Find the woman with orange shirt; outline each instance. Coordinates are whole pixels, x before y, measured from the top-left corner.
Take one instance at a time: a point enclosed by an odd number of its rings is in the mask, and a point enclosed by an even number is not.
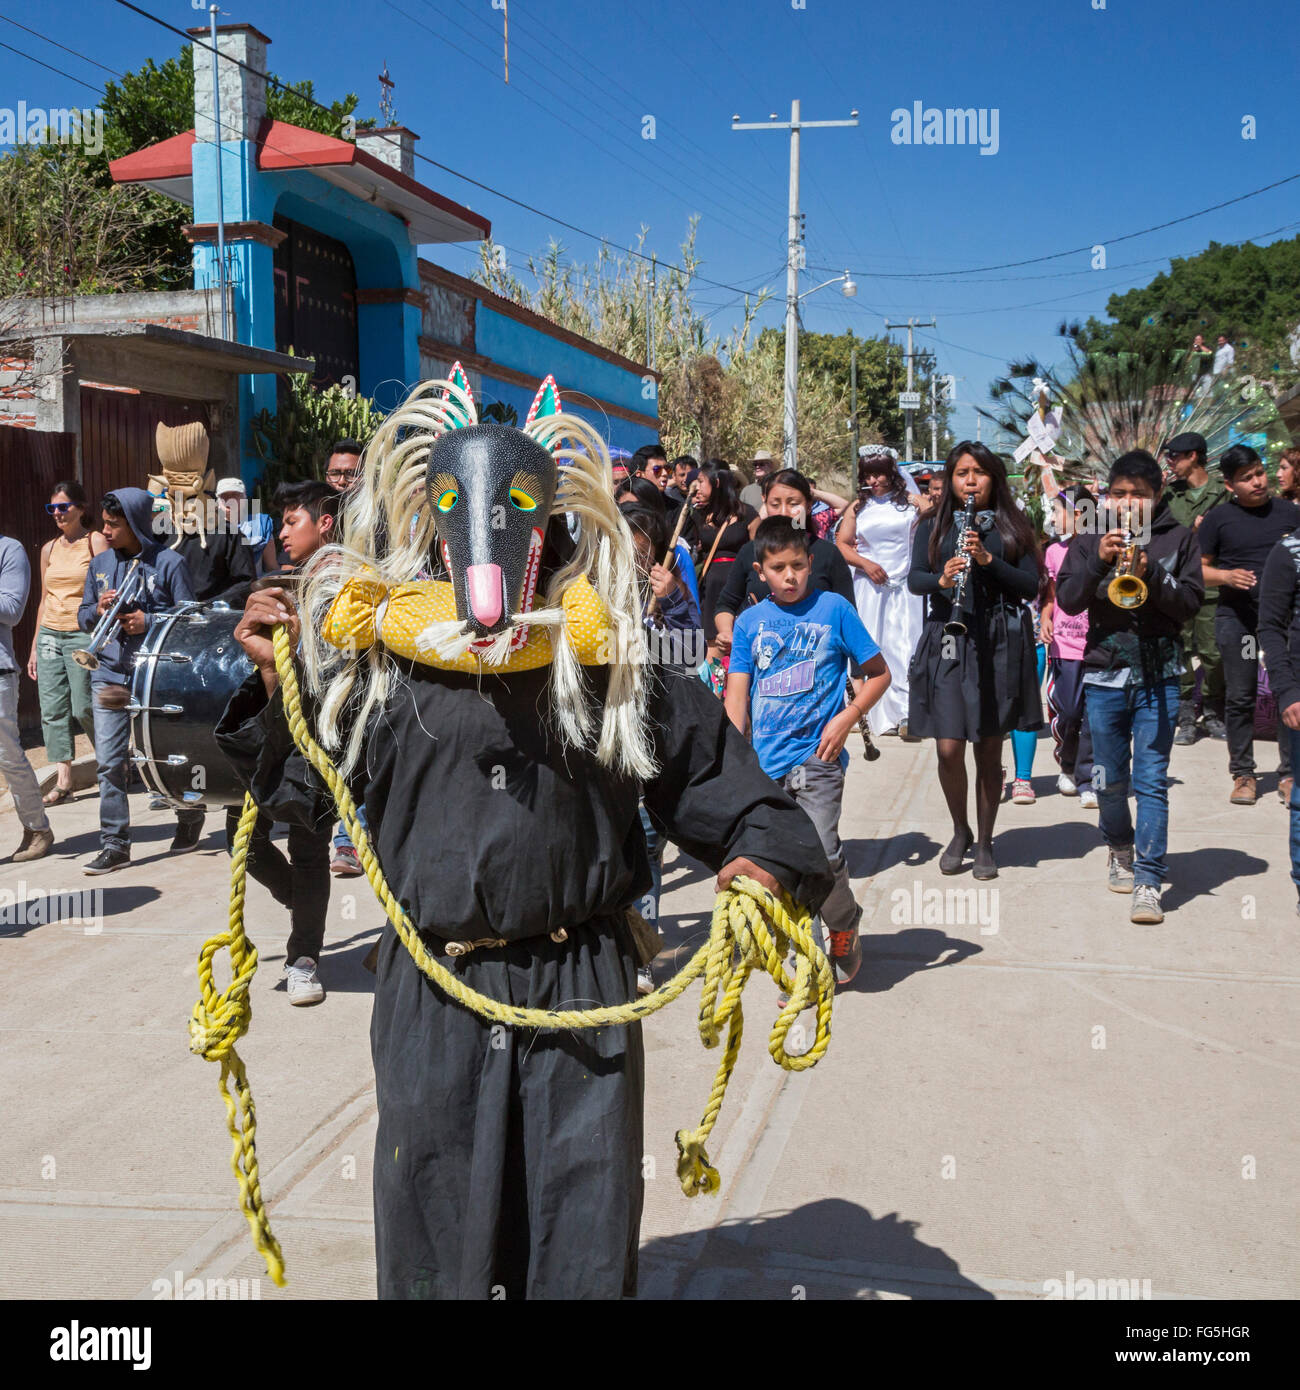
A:
[[[108,548],[103,536],[85,524],[89,509],[85,492],[78,482],[69,481],[57,483],[46,508],[61,533],[43,546],[40,559],[41,595],[27,672],[38,683],[44,743],[49,760],[58,766],[56,785],[43,798],[51,806],[67,799],[72,793],[71,765],[75,754],[73,719],[93,742],[93,719],[89,671],[77,664],[72,653],[87,646],[91,636],[79,629],[77,615],[91,558]]]

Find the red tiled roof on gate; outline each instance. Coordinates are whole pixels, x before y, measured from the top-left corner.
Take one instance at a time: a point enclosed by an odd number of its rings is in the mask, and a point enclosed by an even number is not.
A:
[[[416,243],[473,240],[490,237],[491,221],[428,188],[347,141],[280,121],[266,120],[257,143],[257,168],[267,172],[301,169],[313,173],[367,201],[373,201],[407,223]],[[182,201],[192,203],[192,157],[196,132],[190,130],[110,162],[110,170],[115,183],[143,183]]]

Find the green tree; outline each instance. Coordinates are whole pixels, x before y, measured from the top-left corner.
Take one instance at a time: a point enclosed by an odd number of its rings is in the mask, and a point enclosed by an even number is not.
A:
[[[1218,333],[1224,333],[1237,348],[1237,368],[1287,384],[1297,375],[1287,348],[1287,337],[1300,321],[1300,236],[1261,247],[1252,243],[1225,245],[1213,242],[1197,256],[1171,259],[1169,271],[1159,273],[1148,285],[1109,297],[1106,311],[1112,323],[1090,318],[1074,335],[1083,352],[1177,351],[1189,349],[1196,334],[1201,333],[1212,350]]]
[[[905,435],[905,416],[898,406],[898,393],[906,389],[906,363],[903,346],[886,338],[858,337],[850,332],[838,335],[801,333],[799,339],[801,392],[806,370],[825,372],[847,401],[850,397],[852,350],[857,349],[857,397],[861,442],[886,442],[901,448]],[[928,456],[930,445],[929,417],[931,381],[937,367],[933,357],[918,358],[913,389],[921,392],[923,407],[914,416],[914,454],[919,458]],[[948,427],[949,408],[939,391],[937,412],[939,453],[941,458],[952,442]],[[767,328],[762,336],[772,336],[784,354],[784,330]]]
[[[77,146],[27,145],[0,159],[0,297],[15,297],[4,318],[15,323],[24,316],[21,299],[49,302],[69,295],[122,292],[150,288],[156,283],[158,264],[147,243],[160,215],[154,201],[143,189],[106,186],[86,155]]]
[[[105,123],[104,150],[91,161],[97,176],[106,187],[114,187],[108,167],[110,161],[194,128],[194,78],[192,45],[184,45],[178,55],[159,66],[150,58],[142,67],[106,84],[102,105]],[[171,288],[188,281],[192,271],[191,248],[180,228],[193,219],[190,209],[163,195],[144,190],[148,219],[135,236],[139,255],[157,266],[155,282],[143,288]],[[326,107],[318,106],[310,79],[286,85],[270,74],[267,87],[267,113],[273,119],[344,139],[352,129],[374,125],[372,118],[352,122],[359,98],[351,93]]]
[[[338,439],[349,438],[366,445],[384,417],[367,397],[350,395],[337,384],[323,390],[313,386],[306,372],[288,375],[286,392],[282,395],[279,409],[274,414],[264,409],[254,418],[251,425],[254,447],[264,466],[256,487],[260,499],[268,506],[279,483],[313,478],[323,482],[329,447]]]

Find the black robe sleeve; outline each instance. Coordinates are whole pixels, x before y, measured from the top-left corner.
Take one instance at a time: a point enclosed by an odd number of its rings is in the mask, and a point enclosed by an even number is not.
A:
[[[335,816],[332,796],[317,772],[297,750],[285,716],[280,689],[268,698],[261,676],[255,670],[232,696],[215,730],[216,741],[232,765],[241,784],[251,792],[259,807],[275,821],[292,822],[312,828]]]
[[[1077,615],[1087,612],[1097,592],[1099,583],[1113,567],[1101,558],[1099,552],[1099,537],[1094,535],[1079,535],[1070,540],[1056,580],[1055,602],[1066,614]]]
[[[856,607],[852,571],[835,543],[829,540],[822,543],[828,546],[830,551],[827,562],[829,582],[826,586],[830,592],[834,592]]]
[[[716,871],[735,857],[746,857],[772,874],[797,900],[816,912],[832,887],[832,874],[812,821],[784,790],[763,773],[752,747],[727,718],[724,707],[693,674],[653,676],[651,707],[658,775],[643,785],[644,800],[653,822],[680,848]]]
[[[984,568],[987,580],[994,586],[1013,598],[1031,600],[1037,595],[1040,581],[1037,560],[1033,554],[1026,552],[1013,564],[997,553],[993,553],[989,562]]]

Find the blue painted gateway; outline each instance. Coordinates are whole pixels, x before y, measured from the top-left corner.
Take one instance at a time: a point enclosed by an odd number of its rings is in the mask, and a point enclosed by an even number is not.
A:
[[[418,248],[490,238],[490,221],[420,183],[415,176],[415,134],[404,127],[357,131],[355,141],[335,138],[268,118],[266,104],[266,36],[247,24],[218,28],[217,84],[214,90],[207,29],[194,29],[195,129],[117,159],[110,165],[115,182],[142,184],[191,205],[195,288],[217,287],[221,282],[218,243],[224,240],[230,338],[248,346],[279,350],[316,361],[316,384],[340,383],[389,410],[420,380],[445,374],[455,359],[462,362],[481,406],[511,406],[521,423],[541,378],[553,372],[567,408],[587,418],[612,445],[632,450],[658,437],[657,378],[648,368],[581,338],[418,255]],[[238,390],[242,471],[250,484],[261,468],[251,443],[250,422],[261,409],[276,410],[275,378],[243,376]]]

